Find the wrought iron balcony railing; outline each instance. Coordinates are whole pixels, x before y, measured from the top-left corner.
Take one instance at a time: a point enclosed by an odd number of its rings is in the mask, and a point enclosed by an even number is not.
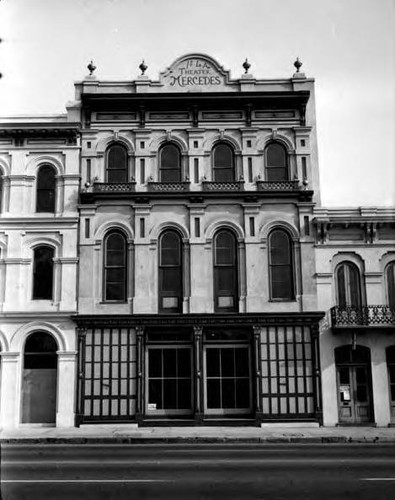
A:
[[[106,193],[113,192],[117,193],[134,192],[135,190],[135,182],[121,183],[101,183],[95,182],[93,185],[93,192],[97,193],[100,192]]]
[[[204,191],[244,191],[244,181],[232,181],[228,182],[212,181],[203,181],[202,186]]]
[[[190,183],[189,181],[181,182],[157,182],[149,181],[148,184],[148,190],[152,192],[179,192],[188,191]]]
[[[286,191],[298,190],[301,186],[298,180],[294,181],[260,181],[256,181],[258,190],[261,191],[277,191],[281,190]]]
[[[335,328],[382,327],[395,327],[395,308],[385,305],[371,305],[362,307],[348,306],[343,307],[337,306],[331,308],[332,327]]]

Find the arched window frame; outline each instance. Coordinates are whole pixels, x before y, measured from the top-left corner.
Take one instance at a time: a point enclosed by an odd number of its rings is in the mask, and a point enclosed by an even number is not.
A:
[[[264,156],[265,162],[265,180],[269,182],[278,182],[287,181],[290,179],[289,164],[289,155],[287,150],[285,146],[281,143],[277,141],[271,141],[266,145],[265,150]],[[275,165],[270,165],[271,161],[268,157],[270,148],[275,147],[281,148],[284,154],[284,164],[279,166]]]
[[[55,249],[48,245],[38,245],[33,250],[33,275],[32,298],[34,300],[53,300],[54,296],[54,264],[53,260],[55,255]],[[40,262],[40,252],[42,253]]]
[[[49,164],[44,164],[39,166],[37,171],[36,188],[36,213],[54,213],[56,209],[56,194],[57,184],[56,177],[57,173],[55,167]],[[44,175],[45,170],[51,175],[45,179]],[[43,184],[48,184],[47,186],[43,186]]]
[[[276,227],[271,230],[268,236],[268,248],[269,270],[269,286],[270,294],[269,292],[270,301],[295,301],[295,279],[294,248],[292,238],[288,231],[280,227]],[[273,239],[277,233],[284,235],[287,240],[287,257],[286,262],[279,262],[274,259],[273,246]],[[286,275],[286,288],[282,294],[275,290],[275,284],[276,282],[274,274],[276,274],[280,267],[283,268],[285,278]]]
[[[3,209],[4,191],[4,182],[3,177],[4,175],[3,170],[0,166],[0,214],[2,213]]]
[[[182,308],[184,292],[184,279],[183,244],[181,234],[176,230],[171,228],[163,230],[161,233],[158,240],[159,244],[158,267],[158,288],[159,312],[166,313],[178,313],[182,312]],[[163,244],[165,237],[169,234],[176,236],[178,245],[177,250],[178,254],[174,262],[176,263],[166,262],[163,251],[164,249]],[[176,294],[177,290],[165,290],[164,285],[166,272],[175,274],[176,280],[178,284],[178,294]],[[178,303],[174,304],[174,299],[176,299]]]
[[[159,178],[159,182],[182,182],[183,178],[182,167],[182,158],[181,151],[179,147],[176,143],[172,142],[166,142],[161,145],[158,152]],[[164,157],[164,152],[167,150],[173,150],[177,152],[177,160],[174,167],[170,168],[166,165]]]
[[[122,230],[115,229],[107,232],[104,238],[103,245],[103,301],[112,303],[117,302],[123,303],[127,301],[127,294],[128,288],[127,284],[128,270],[128,245],[126,236]],[[108,262],[109,254],[108,244],[112,237],[118,237],[122,238],[122,247],[119,251],[122,258],[120,263],[116,264],[111,264]],[[117,285],[119,294],[110,293],[110,285],[113,284]],[[116,274],[114,273],[120,273],[121,278],[117,280],[110,280],[110,273]]]
[[[212,174],[214,182],[234,182],[236,179],[236,162],[235,151],[232,145],[224,141],[222,141],[215,144],[212,149]],[[229,167],[223,167],[217,166],[216,153],[219,148],[224,146],[230,151],[231,155],[231,163]]]
[[[238,264],[239,263],[238,246],[237,238],[234,232],[228,228],[224,227],[217,230],[213,239],[213,262],[214,284],[214,308],[215,312],[238,312],[239,308],[239,280],[240,280]],[[223,233],[230,234],[232,241],[232,249],[231,247],[232,256],[231,263],[221,263],[219,257],[218,251],[220,247],[218,247],[218,239]],[[220,272],[222,271],[232,273],[231,281],[233,281],[233,286],[227,290],[219,288]],[[229,302],[229,297],[232,297],[232,303],[224,304],[227,298]],[[221,303],[221,297],[223,297],[222,306]],[[220,292],[224,292],[228,290],[227,294]]]
[[[59,349],[56,339],[48,332],[39,330],[30,333],[26,338],[23,352],[24,356],[24,369],[38,368],[32,365],[31,361],[33,357],[38,357],[42,364],[38,367],[41,369],[57,369],[57,352]],[[31,350],[30,344],[34,338],[41,335],[43,339],[47,338],[47,348],[44,344],[44,348],[40,350]]]
[[[390,261],[387,265],[385,269],[385,277],[386,297],[387,303],[390,308],[395,310],[395,261]]]
[[[105,170],[105,181],[108,183],[127,183],[129,179],[129,168],[128,151],[126,147],[120,142],[116,142],[109,145],[106,151],[105,160],[106,167]],[[117,149],[122,150],[124,155],[123,161],[116,169],[110,166],[111,161],[110,154]],[[114,177],[119,177],[118,179]]]
[[[353,307],[360,308],[363,304],[362,286],[361,273],[359,267],[351,261],[345,260],[338,264],[335,275],[336,291],[336,302],[339,307]],[[342,280],[344,281],[344,290],[340,289]],[[340,275],[344,271],[344,278]]]

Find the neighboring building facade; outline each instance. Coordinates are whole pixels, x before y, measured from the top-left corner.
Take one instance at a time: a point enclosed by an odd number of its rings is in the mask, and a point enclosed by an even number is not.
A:
[[[1,351],[0,426],[14,427],[20,424],[55,424],[59,426],[74,426],[76,348],[75,325],[71,317],[76,311],[78,211],[79,163],[78,124],[68,123],[65,116],[3,119],[0,124],[0,173],[1,177],[0,234],[0,347]]]
[[[316,253],[318,301],[319,307],[327,312],[326,321],[322,322],[321,337],[321,361],[323,392],[324,425],[390,425],[395,424],[395,210],[391,208],[372,208],[365,207],[357,209],[316,209],[314,221],[317,237],[317,249]]]
[[[234,80],[215,60],[203,54],[190,54],[177,59],[156,81],[148,79],[144,62],[138,80],[123,82],[100,81],[92,74],[75,85],[76,100],[67,104],[67,115],[47,118],[4,119],[0,124],[0,418],[2,427],[37,424],[67,426],[95,423],[123,422],[144,425],[239,425],[284,422],[332,425],[366,422],[388,425],[393,419],[395,403],[394,318],[394,209],[327,210],[320,208],[314,82],[298,71],[289,79],[257,80],[250,73],[246,60],[242,77]],[[377,304],[390,307],[365,308]]]

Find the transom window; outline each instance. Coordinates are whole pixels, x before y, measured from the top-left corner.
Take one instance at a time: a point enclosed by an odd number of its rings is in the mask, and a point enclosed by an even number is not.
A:
[[[117,230],[107,235],[105,240],[104,271],[104,301],[126,301],[127,256],[127,247],[125,235]]]
[[[215,311],[238,311],[238,284],[237,261],[237,244],[235,236],[231,231],[225,229],[220,231],[215,235],[214,242],[214,289]]]
[[[116,144],[109,147],[107,152],[106,179],[107,183],[124,183],[128,182],[128,168],[127,151],[122,145]]]
[[[180,234],[173,230],[168,230],[161,234],[159,242],[159,310],[162,312],[182,312],[183,291],[182,258],[182,246]]]
[[[336,275],[337,281],[337,299],[339,307],[345,307],[350,306],[357,307],[361,307],[362,303],[361,296],[361,289],[360,274],[356,265],[350,262],[344,262],[338,266]]]
[[[235,176],[234,153],[232,148],[228,144],[224,143],[219,143],[214,147],[213,152],[213,180],[217,182],[232,182],[235,180]]]
[[[53,262],[54,252],[53,248],[45,246],[41,246],[34,249],[33,258],[33,300],[53,300]]]
[[[272,143],[267,146],[265,153],[266,167],[266,181],[285,181],[289,178],[288,174],[287,155],[285,148],[281,144],[277,143]]]
[[[37,185],[36,208],[36,212],[48,212],[53,213],[55,210],[55,199],[56,177],[56,173],[54,168],[48,165],[45,165],[40,167],[37,173]]]
[[[292,246],[290,238],[287,232],[281,229],[277,229],[272,231],[269,237],[269,263],[270,285],[270,298],[273,300],[290,300],[294,299],[293,267],[292,262],[293,258]]]
[[[166,144],[160,149],[159,154],[159,170],[160,182],[181,182],[181,156],[179,148],[173,144]]]

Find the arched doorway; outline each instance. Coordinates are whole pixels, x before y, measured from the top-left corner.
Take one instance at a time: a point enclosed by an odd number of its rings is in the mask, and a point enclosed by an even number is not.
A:
[[[337,377],[339,424],[350,424],[352,425],[373,422],[371,368],[370,349],[363,346],[355,346],[347,345],[335,348],[335,357]]]
[[[55,339],[49,334],[45,332],[35,332],[28,337],[25,345],[23,365],[22,394],[22,423],[56,423],[56,418],[57,369],[57,345]]]

